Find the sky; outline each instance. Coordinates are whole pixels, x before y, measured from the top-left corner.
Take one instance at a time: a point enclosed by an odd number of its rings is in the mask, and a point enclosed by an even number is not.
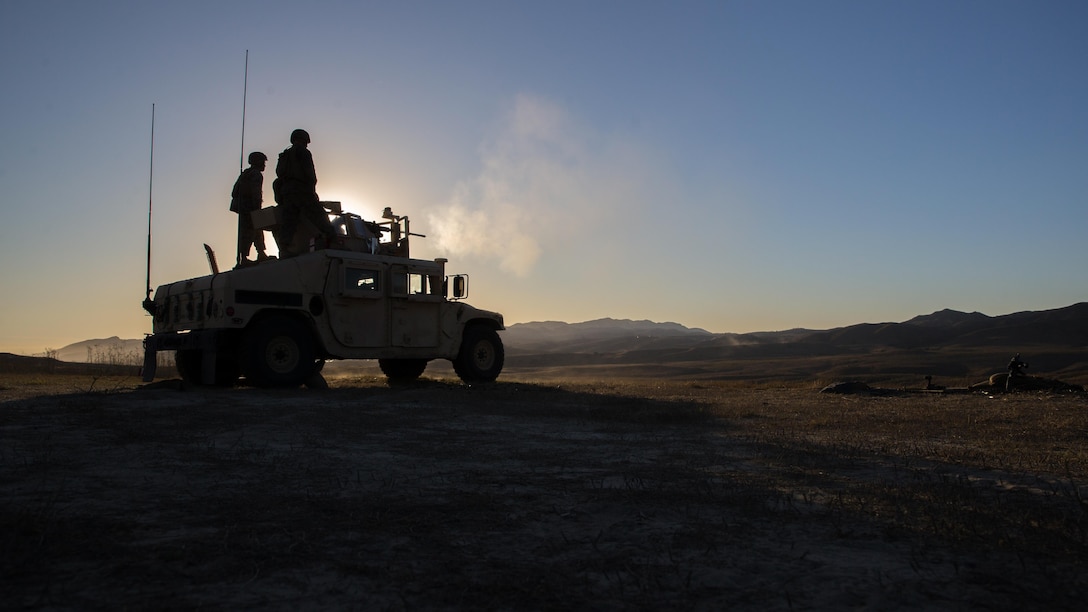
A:
[[[947,308],[990,315],[1057,308],[1084,301],[1088,278],[1088,4],[1079,0],[736,1],[415,1],[207,2],[4,0],[0,7],[0,297],[0,352],[35,354],[91,338],[139,338],[152,328],[140,305],[147,287],[149,219],[152,237],[151,286],[208,274],[203,243],[213,246],[222,262],[233,262],[237,219],[228,206],[243,152],[262,151],[272,160],[264,178],[268,206],[275,159],[296,127],[310,132],[320,196],[372,220],[387,206],[412,220],[414,258],[448,257],[447,272],[470,274],[470,304],[503,313],[507,323],[613,318],[673,322],[714,332],[826,329],[866,322],[895,322]]]

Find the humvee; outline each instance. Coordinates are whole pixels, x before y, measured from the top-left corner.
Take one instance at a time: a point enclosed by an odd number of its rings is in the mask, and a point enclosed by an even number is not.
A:
[[[285,259],[271,258],[220,272],[213,252],[205,244],[212,274],[159,286],[143,306],[153,317],[153,333],[145,337],[143,381],[154,380],[158,351],[175,351],[176,368],[183,381],[228,387],[243,377],[247,384],[266,388],[318,383],[325,360],[377,359],[382,372],[393,382],[418,379],[432,359],[450,359],[457,375],[467,383],[494,382],[504,364],[504,347],[497,332],[504,329],[502,314],[475,308],[461,301],[467,294],[467,275],[445,276],[446,259],[422,260],[409,257],[409,237],[409,218],[395,215],[387,207],[380,222],[371,222],[341,210],[339,202],[322,202],[338,234],[328,245],[305,223],[296,234],[309,241],[303,254]],[[276,229],[276,207],[268,207],[255,214],[255,226],[264,229]]]

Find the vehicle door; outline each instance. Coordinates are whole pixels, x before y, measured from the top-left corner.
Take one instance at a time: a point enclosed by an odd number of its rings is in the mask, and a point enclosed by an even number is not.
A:
[[[326,294],[328,300],[329,320],[334,337],[341,343],[350,347],[383,347],[389,345],[389,295],[387,266],[377,262],[359,262],[347,260],[337,260],[327,281]]]
[[[434,347],[438,345],[440,325],[439,318],[444,297],[441,271],[423,266],[394,265],[391,269],[391,294],[390,299],[391,315],[390,320],[392,345],[400,347]]]

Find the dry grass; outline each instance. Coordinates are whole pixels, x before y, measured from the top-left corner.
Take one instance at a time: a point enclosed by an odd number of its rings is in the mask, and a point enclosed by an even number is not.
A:
[[[438,378],[391,389],[378,377],[357,375],[332,380],[329,391],[191,390],[130,391],[136,381],[0,377],[0,516],[7,527],[0,541],[1,600],[15,607],[147,607],[167,601],[177,608],[557,609],[1024,608],[1078,606],[1088,592],[1088,400],[1082,395],[931,395],[837,396],[816,393],[822,383],[764,384],[673,380],[512,380],[477,388]]]

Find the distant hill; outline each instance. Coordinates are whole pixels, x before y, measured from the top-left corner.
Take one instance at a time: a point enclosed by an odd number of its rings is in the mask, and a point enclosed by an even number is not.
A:
[[[759,332],[743,334],[709,332],[703,329],[686,327],[676,323],[657,323],[645,320],[636,321],[605,318],[581,323],[533,322],[510,325],[502,334],[508,354],[570,353],[587,354],[624,354],[628,360],[647,356],[652,353],[662,358],[674,358],[695,359],[720,356],[742,346],[780,345],[807,337],[813,330],[796,329],[780,332]]]
[[[902,323],[862,324],[813,333],[804,338],[802,342],[839,346],[858,346],[908,348],[935,347],[1027,346],[1048,345],[1064,347],[1088,347],[1088,303],[1079,303],[1063,308],[1041,311],[1030,311],[992,317],[977,313],[964,313],[946,309],[929,315],[919,316]]]
[[[86,363],[138,363],[142,361],[143,350],[142,339],[124,339],[115,336],[103,339],[91,339],[71,344],[57,350],[56,359],[67,362]]]
[[[947,309],[899,323],[865,323],[827,330],[795,330],[741,334],[716,334],[671,323],[602,320],[572,324],[554,322],[514,324],[503,334],[509,370],[554,371],[556,376],[568,375],[575,366],[583,375],[618,376],[678,376],[720,379],[825,379],[893,377],[899,380],[920,380],[926,375],[957,378],[956,383],[974,382],[1002,369],[1013,352],[1022,350],[1038,372],[1046,372],[1079,383],[1088,379],[1088,302],[1064,308],[991,317],[980,313],[964,313]]]
[[[595,352],[611,350],[622,350],[630,344],[642,345],[647,343],[669,345],[673,339],[681,339],[685,342],[710,338],[716,335],[702,329],[692,329],[676,323],[657,323],[646,320],[635,321],[606,318],[579,323],[568,323],[552,321],[512,324],[503,332],[504,344],[511,348],[539,352],[562,351]]]

